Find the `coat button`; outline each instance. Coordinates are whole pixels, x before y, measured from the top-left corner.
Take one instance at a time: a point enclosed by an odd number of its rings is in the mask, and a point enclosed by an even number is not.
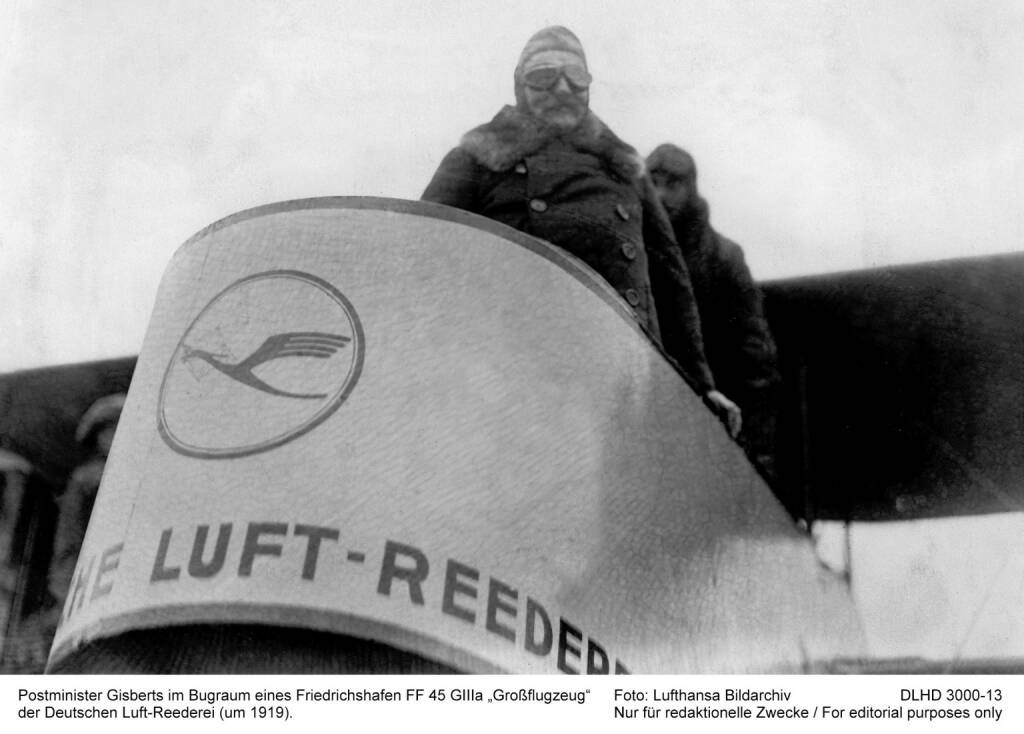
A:
[[[628,260],[634,260],[637,256],[637,249],[635,245],[629,242],[623,242],[620,248],[622,255]]]
[[[546,202],[540,199],[532,199],[529,204],[531,209],[536,212],[543,212],[547,210],[548,206]]]
[[[528,171],[525,163],[520,162],[514,166],[514,171],[519,174],[524,174]]]
[[[615,210],[618,215],[622,220],[627,221],[630,219],[630,214],[626,208],[621,204],[616,204]]]
[[[640,302],[640,295],[634,288],[630,288],[625,291],[624,295],[627,301],[631,306],[637,306]]]

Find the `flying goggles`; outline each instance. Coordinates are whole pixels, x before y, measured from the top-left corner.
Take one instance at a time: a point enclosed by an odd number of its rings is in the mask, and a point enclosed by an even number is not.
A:
[[[523,75],[523,83],[530,88],[537,90],[548,90],[554,87],[563,75],[574,91],[581,91],[587,89],[593,79],[584,67],[576,65],[565,66],[543,67],[533,69]]]

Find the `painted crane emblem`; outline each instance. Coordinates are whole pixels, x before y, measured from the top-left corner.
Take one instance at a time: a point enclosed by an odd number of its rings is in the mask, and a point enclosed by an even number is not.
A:
[[[287,358],[303,358],[326,359],[331,357],[351,341],[350,337],[327,333],[310,331],[306,332],[288,332],[271,335],[253,352],[237,363],[222,361],[223,355],[183,345],[182,362],[197,358],[203,360],[230,378],[255,389],[275,396],[303,399],[323,399],[327,393],[313,394],[293,393],[276,388],[253,374],[256,368],[270,361]]]

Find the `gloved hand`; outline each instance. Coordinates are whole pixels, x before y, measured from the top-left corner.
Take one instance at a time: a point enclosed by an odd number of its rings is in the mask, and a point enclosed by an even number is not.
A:
[[[742,427],[742,412],[738,405],[732,401],[718,390],[711,390],[704,395],[705,404],[716,414],[726,427],[730,436],[735,439],[738,435]]]

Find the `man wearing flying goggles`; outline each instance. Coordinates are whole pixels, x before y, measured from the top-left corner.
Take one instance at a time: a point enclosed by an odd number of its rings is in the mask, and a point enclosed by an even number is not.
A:
[[[421,198],[478,213],[545,240],[585,261],[618,292],[642,327],[675,359],[685,376],[735,436],[740,429],[740,409],[717,390],[705,358],[699,318],[687,270],[669,222],[636,150],[622,141],[589,110],[590,75],[582,46],[571,30],[555,25],[535,33],[524,47],[514,73],[515,106],[505,106],[493,120],[466,133],[459,146],[448,153]]]
[[[526,86],[534,90],[542,91],[549,90],[564,77],[573,91],[584,91],[588,89],[592,80],[591,75],[582,66],[571,65],[563,67],[551,66],[536,68],[523,75],[523,81]]]

